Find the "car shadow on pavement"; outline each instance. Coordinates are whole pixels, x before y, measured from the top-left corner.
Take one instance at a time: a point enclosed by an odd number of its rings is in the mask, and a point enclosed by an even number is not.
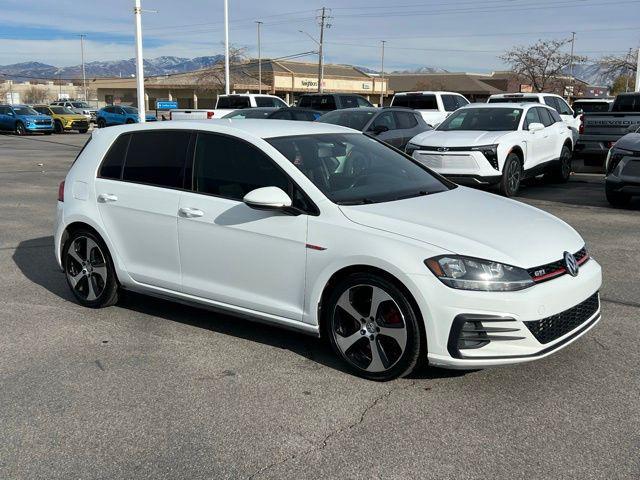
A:
[[[304,334],[206,309],[123,290],[116,307],[214,332],[288,350],[311,361],[300,368],[313,369],[313,364],[319,364],[342,372],[349,373],[326,341]],[[13,260],[22,273],[31,281],[64,300],[77,303],[68,287],[63,274],[57,266],[53,253],[53,238],[49,236],[27,240],[20,243],[14,251]],[[464,375],[464,371],[447,370],[433,367],[420,366],[408,377],[412,379],[430,379],[456,377]]]

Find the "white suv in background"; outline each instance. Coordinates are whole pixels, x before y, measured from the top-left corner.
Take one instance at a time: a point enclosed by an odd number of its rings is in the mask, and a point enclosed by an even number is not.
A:
[[[573,146],[572,133],[554,109],[537,103],[505,104],[471,104],[456,111],[434,130],[421,133],[409,141],[405,151],[415,159],[436,171],[460,183],[483,184],[497,184],[503,196],[512,196],[517,193],[522,179],[544,174],[556,181],[565,182],[569,179]]]
[[[516,103],[535,102],[544,104],[554,109],[560,116],[563,122],[572,130],[573,136],[573,143],[575,144],[578,138],[581,121],[580,116],[574,112],[574,111],[562,97],[556,94],[548,93],[509,93],[505,94],[496,94],[489,97],[487,103]]]
[[[404,107],[414,109],[420,113],[428,125],[435,127],[445,119],[449,114],[457,109],[470,103],[463,95],[454,92],[436,91],[418,91],[414,92],[408,92],[396,93],[392,99],[390,107]]]

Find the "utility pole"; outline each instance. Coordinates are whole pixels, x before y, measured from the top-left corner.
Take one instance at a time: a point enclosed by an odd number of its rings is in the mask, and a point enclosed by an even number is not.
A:
[[[136,73],[137,95],[138,113],[140,123],[145,123],[146,119],[144,82],[143,63],[142,36],[141,13],[142,15],[141,0],[134,0],[135,35],[136,49]]]
[[[575,38],[576,32],[572,32],[571,49],[570,72],[571,80],[571,86],[568,97],[569,101],[573,97],[574,91],[573,93],[574,85],[574,73],[573,75],[574,67],[574,52]]]
[[[224,13],[225,47],[225,94],[229,96],[230,90],[229,64],[229,30],[228,7],[228,0],[224,0]]]
[[[262,92],[261,88],[262,86],[262,79],[261,56],[261,25],[264,23],[261,21],[256,21],[257,29],[257,34],[258,56],[258,76],[259,84],[258,93],[261,94]]]
[[[318,92],[323,93],[324,68],[323,47],[324,36],[324,32],[325,28],[330,28],[331,25],[326,22],[330,18],[328,10],[326,7],[322,7],[321,12],[318,19],[320,27],[319,49],[318,56],[319,54],[318,73]]]
[[[626,68],[626,73],[625,78],[626,76],[625,83],[625,92],[626,94],[629,90],[629,81],[631,73],[631,72],[628,64]],[[628,52],[627,58],[625,62],[626,63],[630,64],[633,57],[632,48],[630,48]]]
[[[383,107],[384,84],[384,61],[385,45],[386,41],[382,39],[381,43],[382,47],[381,62],[381,69],[380,76],[381,80],[380,87],[380,96],[379,107]]]
[[[79,34],[81,46],[81,57],[82,73],[83,83],[84,101],[87,101],[86,77],[85,70],[84,49],[84,39],[86,36],[86,34]]]

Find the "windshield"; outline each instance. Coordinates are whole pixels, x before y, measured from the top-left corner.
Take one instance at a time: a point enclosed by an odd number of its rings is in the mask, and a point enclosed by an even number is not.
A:
[[[457,111],[452,114],[442,123],[435,130],[442,131],[517,131],[523,110],[515,108],[484,108],[465,108]]]
[[[335,110],[321,116],[317,121],[331,124],[340,125],[362,131],[366,125],[377,112],[364,110],[354,111]]]
[[[17,116],[18,115],[38,115],[39,113],[30,107],[24,106],[20,106],[22,107],[15,107],[13,108]]]
[[[57,106],[49,106],[50,110],[55,114],[66,115],[70,114],[74,114],[75,113],[71,110],[65,107]]]
[[[357,133],[323,134],[272,138],[266,140],[303,172],[325,196],[335,203],[343,205],[354,205],[389,201],[441,192],[454,187],[439,179],[426,168],[397,151],[367,136]]]
[[[72,102],[73,107],[76,108],[89,108],[89,105],[85,102]]]
[[[120,108],[122,108],[126,114],[136,114],[138,113],[138,109],[134,107],[124,106]]]

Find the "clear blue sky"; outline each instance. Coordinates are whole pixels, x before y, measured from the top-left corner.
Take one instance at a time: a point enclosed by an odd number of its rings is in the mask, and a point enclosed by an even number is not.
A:
[[[498,57],[505,48],[515,45],[532,43],[539,38],[568,38],[572,30],[577,32],[576,53],[596,58],[609,53],[622,53],[640,44],[640,0],[430,0],[311,0],[297,1],[275,0],[230,0],[231,43],[247,48],[250,55],[257,54],[255,20],[263,21],[263,57],[278,57],[316,49],[315,44],[299,30],[318,36],[315,9],[326,6],[331,8],[331,27],[326,34],[326,61],[380,68],[380,40],[387,40],[385,70],[433,66],[453,71],[489,71],[503,67]],[[132,0],[1,0],[0,17],[0,65],[34,60],[62,67],[80,63],[79,33],[87,33],[86,62],[130,58],[134,56]],[[144,13],[143,20],[145,57],[168,55],[192,57],[222,53],[223,0],[143,0],[143,8],[158,13]]]

